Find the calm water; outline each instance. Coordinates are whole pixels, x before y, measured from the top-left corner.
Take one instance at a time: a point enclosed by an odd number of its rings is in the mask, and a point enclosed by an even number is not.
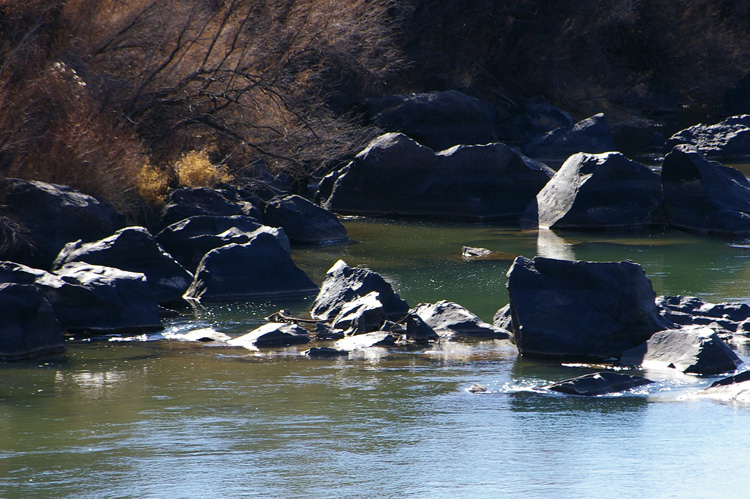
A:
[[[658,382],[636,393],[588,399],[546,394],[538,385],[591,371],[586,366],[561,366],[518,359],[512,346],[503,342],[453,343],[422,350],[372,351],[337,360],[308,360],[292,348],[254,353],[164,340],[74,343],[62,357],[1,366],[0,393],[0,497],[427,497],[739,497],[750,484],[750,406],[712,401],[694,395],[713,380],[656,372],[645,373]],[[441,299],[455,300],[487,320],[506,302],[505,273],[517,254],[597,260],[630,259],[642,264],[659,294],[694,294],[711,301],[750,300],[750,248],[740,241],[698,238],[680,233],[650,237],[522,232],[490,226],[351,220],[346,225],[355,243],[345,246],[294,251],[295,260],[318,282],[337,259],[366,266],[386,276],[410,304]],[[300,313],[310,306],[309,301],[257,304],[235,304],[199,311],[168,324],[170,332],[209,327],[233,335],[243,334],[262,322],[262,317],[282,307]],[[465,262],[459,257],[462,245],[479,246],[507,253],[507,261]],[[475,382],[489,387],[489,394],[471,394],[465,390]]]

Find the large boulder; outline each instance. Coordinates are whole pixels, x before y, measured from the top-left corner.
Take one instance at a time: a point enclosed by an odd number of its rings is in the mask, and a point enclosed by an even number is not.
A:
[[[243,244],[229,244],[209,251],[200,262],[191,285],[185,295],[185,299],[207,302],[227,301],[249,299],[265,299],[299,297],[313,295],[318,292],[318,288],[301,269],[296,266],[286,250],[272,234],[260,232],[248,242]]]
[[[497,112],[491,104],[483,102],[455,90],[405,95],[390,95],[367,98],[365,105],[374,123],[387,132],[402,132],[421,144],[438,151],[460,144],[483,144],[495,142],[499,139],[497,132]]]
[[[235,191],[230,191],[206,188],[207,187],[195,188],[182,187],[172,192],[167,199],[161,213],[160,227],[165,227],[184,219],[195,216],[226,216],[243,215],[261,221],[262,215],[257,207],[251,203],[238,198]]]
[[[20,232],[18,244],[2,245],[7,246],[0,259],[11,260],[37,268],[50,269],[55,258],[66,243],[77,240],[92,241],[108,236],[122,226],[121,218],[113,209],[92,197],[65,186],[42,182],[8,178],[2,181],[3,201],[0,205],[0,215],[7,217],[16,223]]]
[[[283,229],[270,227],[263,225],[252,218],[243,215],[225,216],[194,216],[168,226],[156,235],[156,241],[182,265],[189,270],[195,270],[205,254],[214,249],[229,244],[243,244],[248,242],[261,232],[266,232],[277,238],[285,251],[290,252],[290,243]]]
[[[680,329],[672,329],[656,332],[643,344],[622,353],[620,364],[634,366],[674,368],[684,373],[706,375],[713,375],[735,370],[742,362],[735,352],[730,349],[718,336],[712,329],[701,327],[688,327]]]
[[[703,154],[708,157],[725,160],[743,160],[750,157],[750,115],[732,116],[719,123],[711,125],[699,124],[680,131],[671,136],[664,144],[663,152],[667,154],[676,146],[682,144],[693,145]]]
[[[5,283],[0,285],[0,316],[2,320],[0,327],[0,361],[6,361],[24,359],[64,351],[64,341],[63,332],[55,316],[53,308],[45,298],[41,290],[32,285]]]
[[[339,329],[344,330],[346,335],[361,334],[380,330],[385,320],[385,306],[381,303],[378,291],[373,291],[363,296],[359,297],[343,304],[340,311],[332,321],[331,326],[335,329]]]
[[[39,288],[43,295],[53,308],[54,313],[60,324],[66,331],[90,334],[122,334],[136,332],[162,330],[157,298],[143,274],[124,271],[119,269],[93,265],[82,262],[69,263],[52,273],[11,262],[0,262],[0,282],[9,283],[32,284]]]
[[[664,215],[661,182],[659,176],[648,168],[627,158],[617,151],[599,154],[577,153],[567,159],[563,165],[529,205],[522,219],[523,225],[576,230],[633,229],[663,225],[667,222]]]
[[[510,336],[506,331],[483,321],[477,316],[465,308],[453,302],[444,300],[434,303],[420,303],[412,310],[442,338],[453,339],[464,337],[490,339],[506,339]]]
[[[545,166],[522,156],[501,143],[473,146],[459,146],[437,153],[415,142],[403,134],[389,133],[374,139],[346,168],[335,180],[331,194],[324,202],[324,207],[337,213],[367,215],[395,215],[420,216],[475,220],[518,220],[528,204],[554,173]]]
[[[522,147],[523,154],[552,165],[559,165],[570,156],[579,152],[583,152],[595,154],[613,151],[617,149],[605,116],[600,113],[573,124],[558,128],[545,134],[531,137]]]
[[[642,377],[629,375],[621,373],[603,371],[601,372],[593,373],[557,382],[543,387],[546,389],[566,394],[588,396],[594,396],[625,391],[640,386],[652,383],[652,381]]]
[[[153,236],[144,227],[128,227],[117,231],[114,235],[98,241],[87,243],[80,241],[69,243],[62,249],[54,264],[54,268],[60,268],[71,262],[86,262],[90,264],[116,268],[145,275],[159,302],[165,304],[179,301],[192,281],[193,276],[157,243]]]
[[[547,358],[563,358],[599,361],[619,357],[622,352],[643,343],[655,332],[665,329],[665,322],[658,312],[653,289],[642,268],[631,261],[615,262],[596,262],[557,260],[539,257],[530,260],[521,256],[516,259],[508,272],[507,286],[509,294],[512,331],[520,353],[525,356]]]
[[[276,347],[303,344],[310,342],[310,337],[306,330],[297,325],[291,324],[273,322],[264,325],[242,336],[227,341],[228,345],[244,347],[250,350],[265,347]]]
[[[408,305],[379,274],[364,268],[350,267],[343,261],[339,260],[328,271],[319,293],[314,301],[311,312],[312,317],[321,320],[333,320],[341,311],[345,305],[367,295],[372,292],[378,292],[378,301],[384,306],[383,313],[386,318],[397,321],[405,317],[409,311]]]
[[[283,228],[287,236],[292,243],[307,244],[325,244],[347,242],[349,239],[345,228],[336,215],[298,195],[292,195],[284,197],[275,198],[266,204],[264,215],[264,222],[270,226]]]
[[[665,158],[662,168],[661,177],[665,208],[670,225],[680,229],[702,233],[732,236],[750,235],[750,183],[741,172],[709,160],[693,146],[678,145]]]

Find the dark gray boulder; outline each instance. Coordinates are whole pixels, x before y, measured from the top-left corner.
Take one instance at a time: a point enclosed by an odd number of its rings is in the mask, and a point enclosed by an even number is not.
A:
[[[90,264],[117,268],[123,270],[144,274],[157,297],[159,303],[166,304],[180,301],[192,281],[193,276],[157,243],[153,236],[144,227],[128,227],[118,231],[113,235],[95,242],[84,243],[80,241],[69,243],[63,248],[54,263],[54,268],[58,269],[71,262],[85,262]]]
[[[289,253],[290,249],[289,241],[283,229],[265,226],[254,219],[243,215],[225,217],[207,216],[200,216],[190,217],[165,228],[156,235],[157,242],[188,270],[195,270],[205,254],[214,249],[229,244],[243,244],[248,242],[261,232],[266,232],[276,237],[283,248]]]
[[[240,215],[250,217],[261,223],[262,215],[258,208],[251,203],[238,198],[235,191],[230,191],[207,188],[194,188],[182,187],[169,194],[161,213],[160,227],[165,227],[184,219],[195,216],[229,216]]]
[[[157,298],[143,274],[124,271],[119,269],[93,265],[82,262],[69,263],[52,273],[11,262],[0,262],[0,282],[11,283],[32,284],[39,288],[43,295],[53,308],[55,315],[63,329],[70,332],[80,332],[88,334],[122,334],[134,332],[155,331],[162,329]]]
[[[460,144],[484,144],[498,141],[497,126],[497,113],[493,106],[455,90],[405,95],[389,95],[373,97],[366,100],[365,104],[372,121],[382,129],[388,132],[401,132],[423,145],[438,151]]]
[[[275,323],[268,323],[242,336],[232,339],[227,342],[229,345],[252,349],[267,347],[276,347],[310,343],[310,337],[306,330],[295,324]]]
[[[92,197],[65,186],[35,181],[8,178],[2,181],[3,200],[0,204],[0,214],[15,222],[20,230],[19,244],[8,244],[0,259],[15,261],[37,268],[50,269],[55,258],[66,243],[77,240],[90,241],[108,236],[122,226],[121,218],[113,209]]]
[[[2,283],[0,287],[0,316],[3,320],[0,324],[0,361],[10,361],[31,358],[60,352],[64,350],[64,342],[63,331],[55,316],[53,308],[45,298],[41,290],[32,285],[8,283]]]
[[[745,382],[750,381],[750,371],[744,371],[737,374],[723,378],[712,383],[708,388],[716,388]]]
[[[407,340],[419,343],[438,341],[440,337],[432,327],[418,315],[410,311],[406,317],[389,329],[383,328],[393,332],[398,332]]]
[[[598,361],[619,357],[622,352],[643,343],[655,332],[665,329],[665,324],[655,305],[655,293],[642,268],[631,261],[615,262],[595,262],[560,260],[538,257],[531,260],[519,256],[509,270],[507,285],[509,294],[512,331],[520,353],[525,356],[547,358],[593,360]]]
[[[666,225],[660,176],[648,168],[627,158],[617,151],[599,154],[578,153],[568,158],[528,207],[522,219],[523,226],[577,230],[636,229]]]
[[[581,152],[596,154],[617,150],[616,146],[604,114],[600,113],[573,124],[558,128],[545,134],[531,137],[522,147],[523,154],[552,165],[559,165],[571,155]]]
[[[444,300],[434,303],[420,303],[412,311],[434,330],[443,339],[455,339],[461,337],[492,339],[508,339],[508,332],[483,321],[477,316],[465,308],[453,302]]]
[[[264,222],[270,226],[283,228],[291,243],[315,245],[348,242],[349,238],[345,228],[336,215],[298,195],[292,195],[279,198],[275,198],[267,203],[264,212]]]
[[[544,386],[545,389],[572,395],[593,396],[620,392],[648,384],[652,383],[652,381],[640,376],[634,376],[621,373],[602,371],[581,376],[565,380]]]
[[[573,126],[575,123],[568,113],[548,103],[544,97],[537,97],[524,101],[520,106],[518,115],[512,120],[514,125],[524,132],[537,135],[546,133],[559,128]]]
[[[670,224],[679,229],[701,233],[731,236],[750,235],[750,182],[737,170],[709,160],[693,146],[678,145],[664,159],[661,176],[665,210]]]
[[[701,327],[687,327],[680,329],[672,329],[656,332],[643,344],[622,353],[620,364],[631,366],[641,365],[645,367],[653,366],[674,368],[684,373],[707,375],[713,375],[735,370],[742,362],[735,352],[730,349],[718,336],[712,329]]]
[[[343,261],[339,260],[328,271],[325,279],[313,304],[311,312],[312,317],[322,320],[333,320],[340,312],[344,305],[367,295],[372,292],[378,292],[378,301],[384,306],[384,316],[389,319],[397,321],[406,316],[409,310],[408,305],[379,274],[364,268],[350,267]]]
[[[314,295],[318,292],[318,288],[301,269],[296,266],[286,250],[273,235],[261,231],[245,244],[230,244],[209,251],[200,262],[193,281],[185,295],[186,299],[206,302],[227,301],[247,299],[265,299],[298,297]]]
[[[725,160],[744,160],[750,157],[750,115],[732,116],[719,123],[711,125],[699,124],[680,131],[671,136],[665,143],[663,147],[664,154],[668,153],[676,146],[682,144],[693,145],[703,154],[708,157]]]
[[[358,297],[343,304],[339,312],[333,320],[331,326],[335,329],[339,329],[344,330],[346,335],[361,334],[380,330],[385,320],[385,308],[380,300],[380,296],[377,291],[373,291],[363,296]]]
[[[348,165],[347,170],[336,178],[331,194],[322,206],[336,213],[362,215],[402,215],[474,220],[500,220],[517,221],[529,203],[554,173],[544,165],[524,157],[501,143],[472,146],[459,146],[436,153],[402,134],[390,133],[376,138]]]

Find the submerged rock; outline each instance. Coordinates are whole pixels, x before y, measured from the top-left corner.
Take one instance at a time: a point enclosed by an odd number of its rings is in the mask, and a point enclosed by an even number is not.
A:
[[[198,267],[193,281],[185,295],[186,299],[206,302],[227,301],[246,299],[280,298],[310,296],[318,292],[318,288],[301,269],[296,266],[288,253],[273,235],[261,231],[246,244],[231,244],[209,251],[204,257]]]
[[[750,235],[750,181],[739,171],[708,160],[693,146],[677,145],[665,158],[662,168],[661,177],[666,211],[670,224],[676,228],[703,233],[733,236],[738,235]]]
[[[142,227],[127,227],[106,238],[94,242],[84,243],[80,240],[66,245],[61,251],[54,263],[54,268],[60,268],[71,262],[85,262],[90,264],[117,268],[123,270],[144,274],[160,303],[169,303],[179,301],[192,281],[193,276],[169,254],[165,252],[148,231]]]
[[[339,260],[328,271],[319,293],[313,304],[311,312],[312,317],[321,320],[331,320],[335,318],[346,304],[365,296],[374,291],[378,293],[378,300],[383,306],[383,312],[386,319],[399,320],[409,312],[409,306],[380,275],[368,269],[349,267],[343,260]]]
[[[458,337],[466,337],[490,339],[507,339],[509,336],[507,332],[483,321],[477,316],[465,308],[453,302],[443,300],[433,304],[423,303],[416,306],[413,311],[442,338],[454,339]]]
[[[343,214],[420,216],[475,220],[518,220],[528,204],[554,173],[545,166],[522,156],[500,143],[472,146],[459,146],[436,153],[402,134],[390,133],[376,138],[346,167],[346,171],[337,176],[324,206],[332,211]]]
[[[616,147],[604,114],[599,113],[574,124],[561,127],[540,136],[532,137],[522,148],[523,153],[533,158],[551,164],[560,164],[571,155],[581,152],[594,154],[615,151]]]
[[[349,240],[345,227],[333,213],[297,195],[292,195],[274,199],[267,203],[264,213],[265,223],[271,226],[283,228],[287,236],[292,243],[317,245],[346,242]]]
[[[569,379],[545,386],[543,388],[550,390],[572,395],[593,396],[620,392],[640,386],[652,383],[652,381],[643,377],[605,371],[602,371]]]
[[[484,144],[498,141],[497,126],[497,113],[492,105],[454,90],[449,91],[404,95],[389,95],[373,97],[364,102],[374,124],[389,132],[402,132],[421,144],[438,151],[460,144]]]
[[[306,330],[297,325],[281,323],[268,323],[242,336],[226,341],[229,345],[252,349],[266,347],[288,346],[292,345],[303,344],[310,342],[310,337]]]
[[[720,123],[711,125],[699,124],[680,131],[671,136],[664,144],[663,153],[667,154],[676,146],[682,144],[695,146],[705,156],[727,160],[733,160],[746,159],[750,157],[750,114],[729,117]]]
[[[643,343],[655,332],[666,328],[655,304],[655,293],[642,268],[631,261],[615,262],[596,262],[557,260],[539,257],[530,260],[524,257],[518,257],[508,272],[507,288],[509,293],[512,331],[520,353],[525,356],[537,357],[606,360],[620,355],[624,351]]]
[[[673,329],[656,332],[647,342],[623,353],[619,362],[624,365],[635,365],[667,367],[676,369],[684,373],[706,375],[718,374],[735,370],[742,362],[735,352],[730,349],[718,336],[714,331],[709,328],[686,327],[681,329]]]
[[[313,347],[303,352],[303,354],[309,357],[314,358],[331,358],[348,356],[349,352],[328,347]]]
[[[648,168],[630,160],[617,151],[599,154],[579,153],[569,157],[531,203],[522,218],[522,225],[544,228],[587,230],[620,229],[636,229],[666,225],[666,218],[664,214],[661,182],[659,176]]]
[[[77,240],[93,241],[110,235],[123,225],[120,218],[113,209],[92,197],[65,186],[43,182],[8,178],[2,181],[4,197],[0,207],[0,215],[8,217],[19,225],[18,244],[0,245],[5,251],[0,255],[0,259],[13,261],[49,271],[56,256],[66,243]]]
[[[0,361],[10,361],[36,357],[60,352],[64,350],[64,342],[63,331],[57,320],[53,309],[40,289],[33,285],[9,283],[2,283],[0,287],[0,316],[3,320],[0,324]]]
[[[394,335],[387,331],[378,331],[350,336],[348,336],[339,340],[334,344],[335,348],[346,351],[351,351],[369,348],[379,346],[391,346],[396,344],[397,339]]]

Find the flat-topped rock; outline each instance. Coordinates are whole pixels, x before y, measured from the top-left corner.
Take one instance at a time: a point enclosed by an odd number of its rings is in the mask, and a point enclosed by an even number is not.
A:
[[[709,125],[705,124],[698,124],[680,131],[671,136],[664,144],[663,153],[667,154],[676,146],[682,144],[695,146],[701,153],[708,157],[725,160],[745,160],[750,158],[750,115],[746,114],[730,117],[719,123]]]

